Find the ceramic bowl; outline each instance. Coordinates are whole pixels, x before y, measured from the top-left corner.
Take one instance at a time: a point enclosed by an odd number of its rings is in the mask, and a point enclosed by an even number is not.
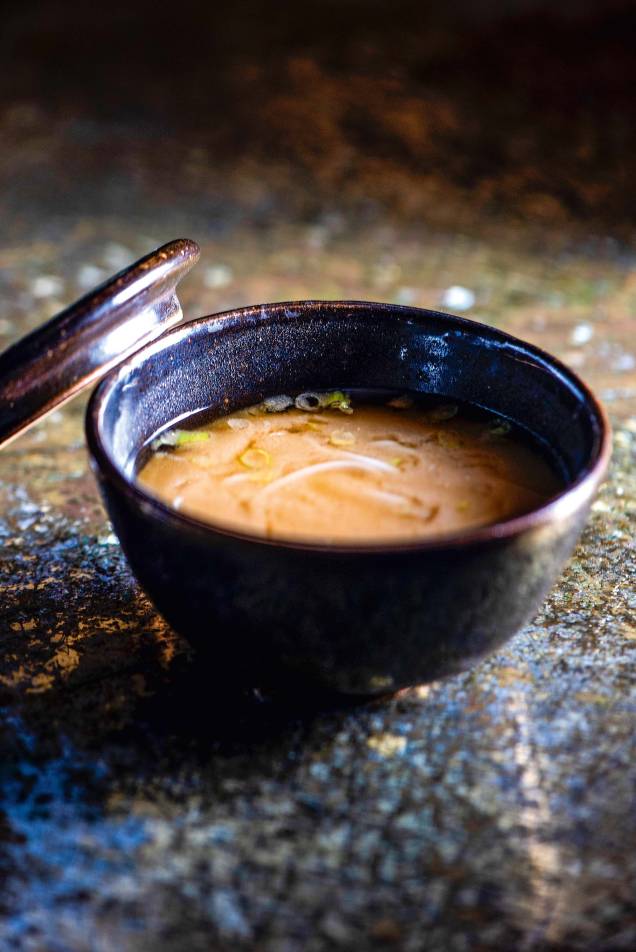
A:
[[[502,644],[533,615],[571,552],[608,463],[609,429],[601,406],[575,374],[543,351],[487,326],[437,312],[375,303],[307,301],[250,307],[200,319],[171,330],[124,361],[104,379],[93,394],[87,412],[86,431],[92,462],[111,520],[136,577],[161,614],[193,645],[207,669],[211,689],[235,685],[298,690],[311,688],[365,696],[384,693],[463,670]],[[377,388],[438,394],[476,404],[510,419],[534,435],[568,476],[563,491],[540,507],[516,518],[442,538],[417,542],[353,545],[274,541],[204,522],[174,510],[142,489],[135,480],[135,463],[151,436],[166,425],[204,407],[223,414],[275,395],[316,389]]]

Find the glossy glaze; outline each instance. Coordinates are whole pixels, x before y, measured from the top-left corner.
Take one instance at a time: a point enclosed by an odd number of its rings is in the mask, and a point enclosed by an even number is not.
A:
[[[198,320],[173,330],[126,361],[95,391],[87,414],[87,439],[106,504],[133,571],[160,611],[206,657],[211,685],[232,683],[295,686],[307,682],[325,689],[357,694],[381,693],[465,668],[513,634],[535,610],[571,550],[606,467],[609,452],[608,429],[603,412],[591,394],[570,371],[539,350],[486,326],[439,313],[387,305],[343,302],[302,302],[254,307]],[[167,423],[200,408],[238,409],[274,393],[348,387],[373,387],[423,391],[480,404],[526,427],[550,447],[569,476],[567,488],[548,504],[528,514],[438,542],[356,546],[277,543],[212,527],[175,511],[143,492],[132,479],[135,458],[148,439]]]

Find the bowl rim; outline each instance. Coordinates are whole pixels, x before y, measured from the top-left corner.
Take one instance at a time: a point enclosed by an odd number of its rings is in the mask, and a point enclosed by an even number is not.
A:
[[[132,503],[185,530],[194,530],[211,538],[220,536],[253,545],[337,555],[375,555],[426,552],[469,547],[512,538],[566,519],[584,507],[590,501],[606,473],[611,453],[611,428],[605,409],[591,390],[576,373],[551,354],[532,344],[487,324],[437,310],[370,301],[312,299],[252,305],[202,316],[175,326],[128,357],[110,372],[92,392],[86,411],[85,429],[88,448],[94,465]],[[598,427],[598,437],[588,461],[575,480],[539,506],[519,515],[494,523],[433,537],[385,542],[331,542],[279,537],[269,538],[198,518],[175,509],[147,492],[118,466],[106,446],[101,431],[102,411],[119,377],[166,345],[172,339],[180,339],[199,326],[218,321],[228,325],[225,329],[239,329],[246,320],[254,319],[268,321],[281,318],[291,321],[309,310],[321,310],[323,316],[331,311],[334,317],[343,310],[360,311],[371,309],[409,319],[411,324],[432,318],[440,319],[459,329],[519,348],[535,357],[563,386],[566,382],[581,392],[588,408]]]

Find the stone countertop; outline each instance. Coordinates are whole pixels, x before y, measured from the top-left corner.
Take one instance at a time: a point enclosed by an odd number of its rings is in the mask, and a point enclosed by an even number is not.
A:
[[[503,649],[470,672],[368,705],[326,709],[252,695],[217,701],[184,643],[163,623],[135,584],[106,519],[88,468],[82,429],[83,397],[59,411],[0,453],[0,949],[57,950],[350,950],[631,950],[636,947],[636,313],[636,256],[604,220],[580,221],[545,199],[484,217],[482,199],[471,202],[441,175],[418,193],[448,197],[442,216],[410,214],[413,173],[399,185],[405,200],[369,211],[344,191],[338,208],[320,193],[316,206],[280,196],[281,169],[241,164],[226,180],[215,167],[206,198],[215,220],[201,214],[200,195],[209,159],[189,138],[171,153],[183,185],[175,202],[166,203],[167,161],[152,175],[157,126],[137,127],[135,118],[92,120],[74,103],[76,122],[56,127],[54,151],[43,102],[26,94],[3,113],[2,128],[11,147],[0,173],[18,172],[18,194],[6,202],[9,227],[0,242],[0,345],[5,345],[112,272],[182,231],[201,242],[202,258],[180,293],[188,317],[266,299],[363,298],[454,309],[536,342],[574,367],[604,400],[614,427],[614,461],[575,554],[536,618]],[[135,145],[113,165],[103,161],[103,141],[116,134]],[[87,143],[84,174],[67,161],[81,132]],[[35,198],[25,183],[35,168]]]

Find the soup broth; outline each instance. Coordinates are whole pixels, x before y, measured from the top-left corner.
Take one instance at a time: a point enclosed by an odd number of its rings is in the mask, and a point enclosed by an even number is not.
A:
[[[168,429],[154,439],[137,475],[142,487],[174,508],[202,520],[270,538],[324,542],[396,542],[436,537],[497,522],[535,508],[561,489],[562,482],[543,457],[504,420],[469,407],[411,395],[331,392],[272,398],[263,403],[188,429]]]

